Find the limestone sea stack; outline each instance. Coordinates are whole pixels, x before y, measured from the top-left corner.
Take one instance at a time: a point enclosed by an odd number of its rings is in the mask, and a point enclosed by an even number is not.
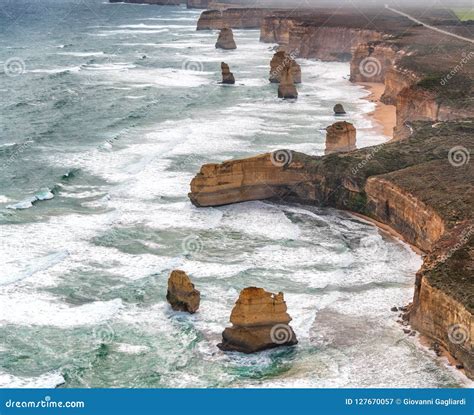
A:
[[[345,115],[346,113],[346,112],[342,104],[339,103],[335,105],[333,109],[335,115]]]
[[[226,328],[223,333],[223,341],[217,346],[224,351],[233,351],[247,353],[253,353],[264,350],[284,346],[289,346],[297,344],[296,336],[293,330],[289,325],[291,318],[287,312],[287,307],[285,302],[283,293],[275,294],[268,292],[261,288],[251,287],[243,289],[232,311],[230,319],[232,327]]]
[[[295,85],[293,79],[292,73],[290,67],[285,67],[282,71],[279,88],[278,89],[278,97],[285,99],[295,99],[299,96]]]
[[[289,54],[284,51],[277,51],[274,55],[271,61],[270,66],[270,77],[269,79],[271,83],[280,83],[282,71],[287,67],[289,67],[293,77],[294,84],[301,83],[301,67],[296,62]]]
[[[356,149],[356,129],[352,124],[345,121],[341,121],[333,124],[326,129],[327,133],[326,138],[326,147],[325,154],[331,154],[337,152],[346,152],[351,151]]]
[[[228,28],[223,28],[220,32],[215,47],[219,49],[229,50],[233,50],[237,48],[233,35],[233,33],[232,29]]]
[[[231,85],[235,84],[235,79],[233,74],[230,70],[229,65],[223,62],[221,63],[222,77],[222,84],[227,84]]]
[[[166,298],[173,310],[187,312],[193,314],[198,310],[200,303],[200,292],[195,288],[187,274],[184,271],[176,270],[171,273],[168,282],[168,290]]]

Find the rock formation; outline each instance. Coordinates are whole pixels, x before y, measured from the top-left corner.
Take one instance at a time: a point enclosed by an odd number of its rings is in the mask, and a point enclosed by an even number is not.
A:
[[[335,115],[345,115],[346,113],[346,112],[342,104],[339,103],[335,105],[333,109]]]
[[[205,9],[209,6],[210,0],[187,0],[186,3],[188,9]]]
[[[291,319],[287,312],[287,308],[284,298],[283,293],[275,294],[267,292],[263,289],[254,287],[243,289],[232,311],[230,319],[232,327],[226,328],[223,333],[223,341],[218,346],[221,350],[228,351],[234,351],[246,353],[252,353],[267,349],[283,346],[288,346],[297,344],[297,340],[292,328],[288,325]]]
[[[265,16],[271,14],[272,10],[270,9],[248,8],[240,8],[236,7],[223,10],[207,10],[202,12],[197,24],[197,30],[212,30],[221,29],[227,27],[237,29],[259,29],[262,21]]]
[[[233,74],[230,70],[229,65],[223,62],[221,63],[222,79],[222,84],[231,84],[229,85],[235,84],[235,79]]]
[[[301,83],[301,68],[291,56],[284,51],[277,51],[274,55],[271,61],[270,66],[270,77],[269,79],[271,83],[280,83],[282,72],[288,67],[290,68],[294,83]]]
[[[196,290],[190,279],[184,271],[176,270],[171,273],[168,282],[168,289],[166,298],[174,311],[184,311],[193,314],[198,310],[200,303],[200,292]]]
[[[290,67],[285,67],[281,73],[280,82],[278,90],[278,97],[285,99],[295,99],[298,97],[298,93],[292,77],[292,71]]]
[[[270,154],[203,167],[191,184],[191,201],[198,206],[214,206],[260,199],[273,199],[347,210],[363,214],[388,225],[403,236],[405,240],[427,253],[423,267],[418,273],[413,303],[409,308],[407,318],[414,328],[443,346],[461,362],[467,375],[474,379],[473,293],[474,222],[472,207],[474,203],[474,171],[471,152],[474,147],[474,118],[462,121],[439,122],[434,129],[432,122],[418,122],[412,124],[413,133],[409,140],[395,141],[346,153],[337,153],[321,157],[308,156],[300,153],[283,151],[287,156],[285,161],[280,155]]]
[[[336,152],[344,152],[351,151],[356,149],[356,129],[352,124],[345,121],[341,121],[333,124],[326,129],[327,133],[326,138],[326,147],[325,154],[330,154]]]
[[[231,50],[236,49],[237,47],[233,36],[233,32],[232,29],[228,28],[223,28],[220,32],[215,47],[220,49]]]

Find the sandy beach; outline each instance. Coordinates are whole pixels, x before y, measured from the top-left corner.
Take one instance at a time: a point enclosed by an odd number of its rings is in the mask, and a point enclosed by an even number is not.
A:
[[[393,130],[396,125],[396,107],[393,105],[387,105],[380,101],[380,99],[383,94],[385,87],[385,85],[381,83],[358,83],[365,87],[371,94],[366,98],[370,101],[376,103],[376,107],[374,111],[369,115],[373,116],[379,125],[382,132],[391,139],[393,138]]]

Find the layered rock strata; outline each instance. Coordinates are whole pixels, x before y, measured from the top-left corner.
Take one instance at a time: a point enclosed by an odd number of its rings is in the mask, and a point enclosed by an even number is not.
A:
[[[184,271],[176,270],[171,273],[168,282],[167,300],[174,311],[182,311],[194,314],[199,309],[200,301],[200,292],[196,290],[190,279]]]
[[[261,20],[271,12],[269,9],[247,8],[230,8],[223,10],[207,10],[202,13],[197,24],[197,30],[218,30],[226,27],[236,29],[260,29]]]
[[[188,9],[207,9],[209,5],[210,1],[211,0],[187,0],[186,3]]]
[[[230,50],[236,49],[237,47],[236,43],[235,42],[232,29],[228,28],[223,28],[220,32],[215,47],[219,49]]]
[[[289,346],[297,344],[296,336],[293,330],[289,325],[291,318],[287,312],[287,308],[283,293],[274,294],[266,291],[262,288],[250,287],[242,291],[232,311],[230,319],[232,326],[225,329],[222,335],[223,341],[217,346],[224,351],[233,351],[247,353],[252,353],[267,349],[285,346]]]
[[[424,265],[418,274],[414,299],[407,316],[413,327],[447,349],[464,367],[467,375],[474,379],[473,325],[474,301],[473,244],[474,166],[470,161],[474,144],[474,119],[435,124],[419,122],[412,124],[413,134],[409,140],[398,141],[345,153],[337,153],[321,157],[310,156],[286,150],[241,160],[203,166],[200,173],[192,180],[190,198],[196,206],[216,206],[253,200],[271,199],[283,202],[295,202],[348,210],[365,215],[388,225],[409,242],[427,253]]]
[[[331,154],[335,152],[344,152],[351,151],[356,149],[356,130],[353,124],[349,123],[345,121],[341,121],[335,123],[327,128],[326,141],[326,147],[325,154]]]
[[[235,84],[235,78],[233,74],[230,70],[229,65],[223,62],[221,64],[222,80],[221,84],[227,84],[231,85]]]
[[[274,55],[270,63],[270,74],[269,81],[272,83],[280,83],[283,70],[284,71],[288,66],[290,68],[293,80],[295,84],[301,83],[301,68],[299,64],[290,55],[284,51],[277,51]]]

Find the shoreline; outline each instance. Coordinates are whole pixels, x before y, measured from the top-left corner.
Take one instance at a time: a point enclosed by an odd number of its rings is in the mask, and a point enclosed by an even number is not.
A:
[[[361,86],[370,93],[365,99],[370,102],[375,103],[376,107],[373,111],[367,114],[370,117],[376,121],[375,129],[380,131],[384,135],[388,137],[389,141],[393,140],[393,132],[396,125],[396,109],[395,105],[387,105],[380,101],[385,89],[385,85],[382,83],[358,82],[356,84]]]

